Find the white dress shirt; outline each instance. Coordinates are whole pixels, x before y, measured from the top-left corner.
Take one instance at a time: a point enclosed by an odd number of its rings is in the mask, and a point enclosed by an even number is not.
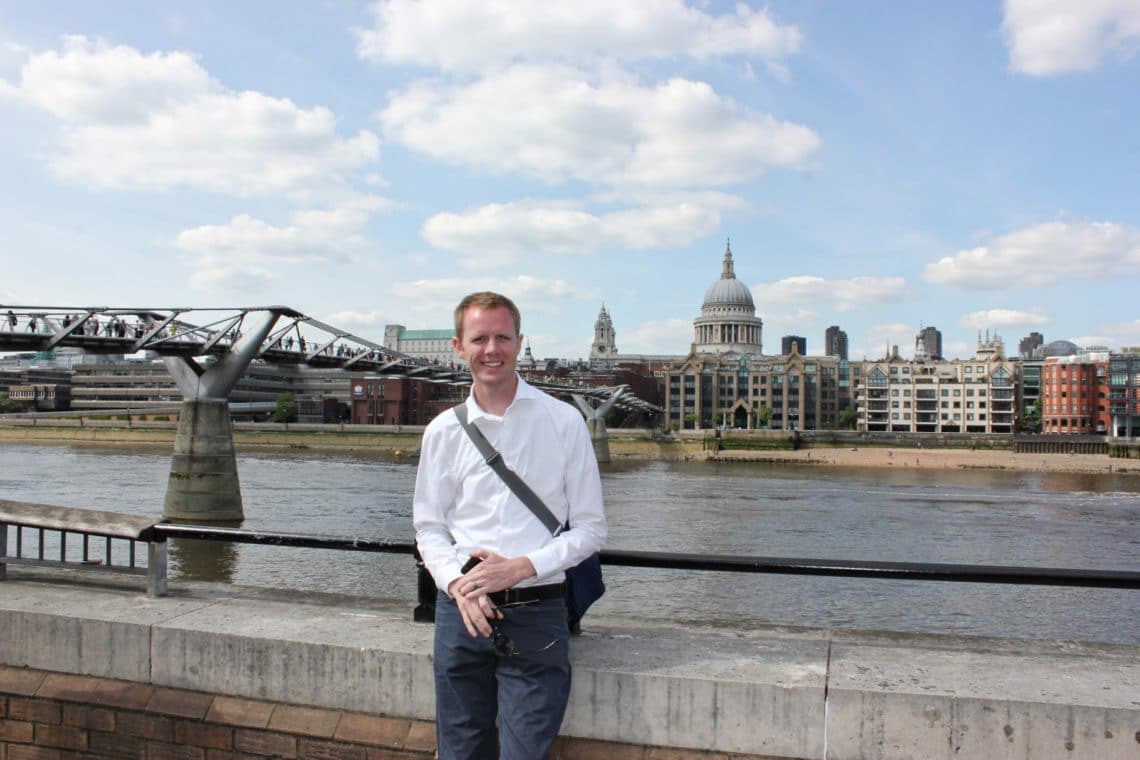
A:
[[[536,389],[519,377],[515,398],[501,417],[483,412],[471,394],[466,400],[469,421],[476,425],[509,466],[542,500],[559,521],[571,526],[555,538],[523,502],[519,500],[482,457],[452,411],[443,412],[429,423],[423,437],[413,505],[413,520],[418,548],[439,589],[444,590],[458,577],[471,552],[482,548],[508,558],[528,556],[538,575],[520,583],[519,587],[557,583],[564,580],[564,571],[602,548],[607,532],[598,467],[585,422],[577,409]]]

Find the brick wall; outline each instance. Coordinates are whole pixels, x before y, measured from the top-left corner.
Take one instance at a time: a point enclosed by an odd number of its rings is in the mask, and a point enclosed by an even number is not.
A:
[[[0,760],[90,760],[108,758],[139,760],[263,760],[270,757],[303,760],[410,760],[435,757],[434,723],[209,694],[137,683],[0,665]],[[560,737],[553,760],[726,760],[745,756],[614,743]]]

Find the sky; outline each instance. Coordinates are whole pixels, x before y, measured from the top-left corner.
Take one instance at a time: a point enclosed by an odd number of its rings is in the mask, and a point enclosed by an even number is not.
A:
[[[0,1],[0,304],[135,307],[286,306],[381,343],[386,323],[417,329],[447,328],[458,299],[475,289],[503,291],[520,305],[527,342],[536,357],[586,358],[602,304],[612,316],[621,353],[686,354],[706,290],[719,278],[726,241],[731,241],[737,277],[751,289],[763,327],[765,353],[779,353],[781,335],[805,335],[809,354],[822,353],[824,330],[833,323],[848,332],[850,359],[880,359],[893,344],[907,357],[922,326],[939,328],[946,357],[972,357],[980,334],[1000,334],[1010,355],[1030,330],[1085,346],[1140,346],[1140,4],[1133,0],[1034,0],[931,2],[584,0],[562,3],[522,0],[269,1]]]

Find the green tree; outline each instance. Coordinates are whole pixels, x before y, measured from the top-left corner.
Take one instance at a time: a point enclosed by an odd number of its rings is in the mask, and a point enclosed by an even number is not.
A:
[[[1023,432],[1038,433],[1042,431],[1042,399],[1038,397],[1022,419],[1020,423],[1020,428]]]
[[[15,411],[16,407],[15,403],[11,401],[7,393],[0,392],[0,413],[6,413]]]
[[[848,406],[840,411],[838,419],[840,428],[853,430],[856,429],[858,421],[858,413],[852,407]]]
[[[696,429],[697,415],[694,413],[686,413],[683,417],[684,425],[686,429]]]
[[[761,405],[755,413],[757,427],[761,429],[767,429],[769,425],[773,412],[772,408],[766,405]]]
[[[297,405],[293,395],[289,393],[282,393],[276,399],[276,403],[273,415],[274,422],[283,423],[292,422],[296,420],[297,412]]]

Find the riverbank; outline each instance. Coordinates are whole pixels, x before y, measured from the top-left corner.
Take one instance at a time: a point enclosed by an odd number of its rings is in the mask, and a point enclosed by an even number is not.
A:
[[[777,440],[788,433],[768,436],[782,448],[711,451],[704,431],[664,435],[649,430],[610,430],[609,447],[614,460],[700,461],[705,460],[870,468],[924,469],[929,470],[963,469],[1055,472],[1140,474],[1140,460],[1114,458],[1104,454],[1051,453],[1017,453],[1008,448],[989,446],[976,449],[838,444],[830,446],[814,442],[810,448],[792,449],[790,441]],[[406,457],[417,456],[423,426],[376,426],[240,423],[232,425],[236,450],[309,449],[316,451],[371,451]],[[142,446],[172,450],[177,426],[176,422],[97,420],[69,419],[13,419],[0,421],[0,444]]]
[[[1122,473],[1140,475],[1140,461],[1114,458],[1101,454],[1068,454],[1017,453],[1007,450],[992,450],[858,447],[837,447],[787,451],[737,451],[705,452],[705,458],[716,461],[755,462],[849,467],[942,470],[952,469],[1001,470],[1025,472]]]

